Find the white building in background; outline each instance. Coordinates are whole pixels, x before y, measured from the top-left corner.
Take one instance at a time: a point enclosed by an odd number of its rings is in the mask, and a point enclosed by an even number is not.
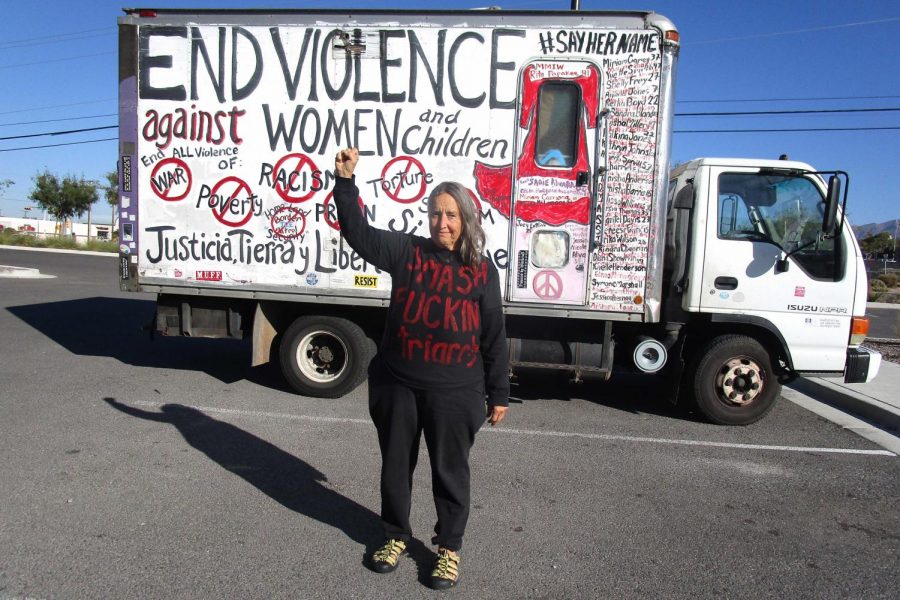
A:
[[[32,233],[39,237],[70,236],[81,242],[86,242],[89,236],[88,224],[70,221],[62,222],[51,220],[0,216],[0,231],[8,228],[18,231]],[[107,240],[111,239],[111,228],[109,224],[94,223],[90,224],[90,239]]]

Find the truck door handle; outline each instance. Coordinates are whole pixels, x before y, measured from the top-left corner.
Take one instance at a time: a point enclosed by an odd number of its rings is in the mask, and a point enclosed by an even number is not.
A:
[[[578,171],[576,177],[576,187],[583,187],[589,184],[589,173],[586,171]]]
[[[738,284],[738,280],[734,277],[729,277],[721,276],[714,279],[714,284],[716,289],[725,290],[733,290],[737,288]]]

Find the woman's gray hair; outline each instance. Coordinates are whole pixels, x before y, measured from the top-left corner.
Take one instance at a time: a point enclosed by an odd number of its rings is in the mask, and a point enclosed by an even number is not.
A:
[[[460,252],[463,263],[471,267],[479,267],[483,258],[482,254],[485,246],[486,236],[481,225],[481,214],[476,208],[473,196],[469,189],[457,182],[448,181],[439,184],[431,192],[428,198],[428,210],[430,215],[437,197],[442,194],[449,194],[456,202],[459,208],[462,224]]]

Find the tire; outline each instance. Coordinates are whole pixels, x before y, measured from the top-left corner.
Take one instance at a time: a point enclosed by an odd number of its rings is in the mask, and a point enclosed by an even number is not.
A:
[[[774,372],[769,354],[757,340],[744,335],[724,335],[713,339],[701,350],[691,372],[693,379],[691,387],[695,404],[702,415],[712,423],[723,425],[749,425],[759,420],[771,410],[780,395],[781,385]]]
[[[344,318],[324,316],[302,316],[295,320],[284,333],[280,346],[279,355],[283,375],[292,388],[303,395],[315,397],[330,398],[340,397],[352,391],[366,378],[369,363],[374,355],[374,344],[356,324]]]

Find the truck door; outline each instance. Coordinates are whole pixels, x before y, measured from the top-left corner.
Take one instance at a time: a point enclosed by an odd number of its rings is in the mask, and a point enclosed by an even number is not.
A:
[[[534,61],[524,67],[521,75],[512,181],[510,244],[514,257],[509,271],[508,300],[522,302],[585,305],[586,299],[590,230],[596,193],[595,177],[598,138],[599,70],[595,64],[584,61]]]
[[[790,348],[794,369],[800,371],[842,371],[844,367],[852,313],[855,273],[847,273],[844,258],[848,243],[839,236],[833,239],[823,239],[821,235],[824,194],[809,176],[786,175],[770,170],[724,167],[711,167],[710,171],[707,222],[700,305],[702,311],[774,326]],[[777,261],[790,253],[787,272],[778,268]]]

